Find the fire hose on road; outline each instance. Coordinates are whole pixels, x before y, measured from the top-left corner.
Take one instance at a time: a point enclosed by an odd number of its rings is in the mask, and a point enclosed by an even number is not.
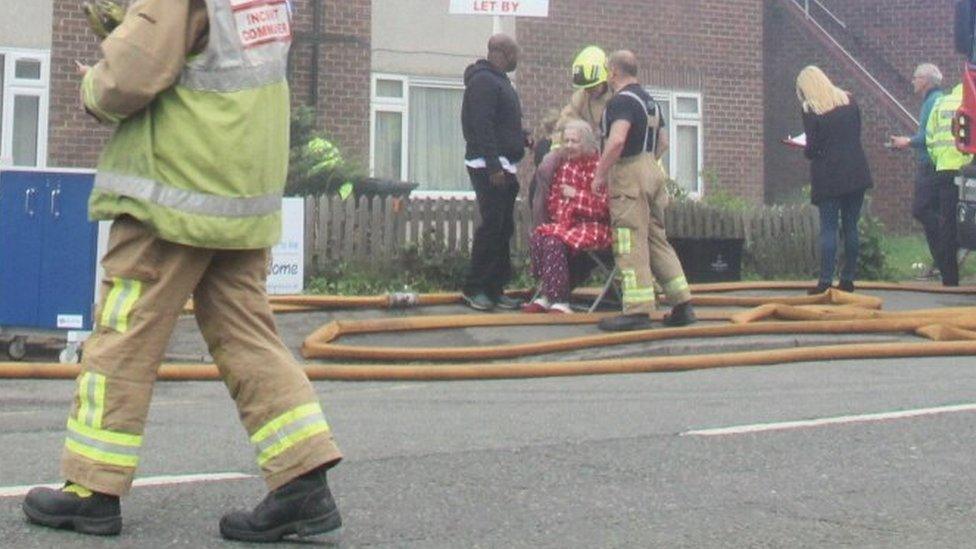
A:
[[[310,361],[304,365],[310,380],[436,380],[516,378],[677,371],[723,367],[768,365],[812,361],[976,355],[976,306],[891,312],[882,311],[880,298],[831,290],[818,296],[784,297],[698,295],[698,305],[718,307],[754,307],[744,311],[702,311],[699,317],[705,321],[721,321],[725,323],[624,333],[588,335],[549,341],[486,347],[393,348],[337,345],[333,342],[344,335],[448,329],[549,324],[592,324],[606,315],[465,315],[395,318],[331,322],[309,335],[303,346],[303,355],[310,359],[400,361],[394,364],[330,364]],[[625,344],[711,337],[732,337],[785,334],[911,334],[930,340],[926,342],[865,343],[678,356],[663,356],[573,361],[533,362],[484,362],[541,354]],[[0,378],[74,379],[79,373],[78,365],[26,363],[0,363]],[[389,307],[389,296],[363,298],[298,296],[275,300],[282,307],[333,307],[342,302],[346,307]],[[161,380],[215,380],[220,378],[213,364],[164,364],[158,373]],[[698,286],[697,292],[728,292],[745,288],[755,290],[781,290],[788,285],[746,285]],[[454,303],[454,293],[419,296],[417,304]],[[975,289],[928,289],[934,293],[973,294]],[[917,291],[912,287],[883,285],[885,290]],[[405,364],[409,361],[427,361],[423,364]],[[458,361],[451,363],[430,363],[436,361]]]

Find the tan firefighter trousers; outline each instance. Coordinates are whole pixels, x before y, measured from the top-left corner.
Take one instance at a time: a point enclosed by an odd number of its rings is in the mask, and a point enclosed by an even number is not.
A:
[[[655,308],[654,279],[662,286],[670,304],[675,305],[691,300],[690,290],[678,257],[665,236],[664,211],[670,201],[665,186],[666,176],[648,152],[636,156],[620,159],[609,174],[609,187],[614,256],[622,281],[624,314],[649,313]]]
[[[154,382],[177,318],[192,294],[196,319],[225,384],[236,403],[241,420],[248,433],[270,490],[316,467],[337,462],[341,458],[310,381],[277,334],[265,287],[267,250],[211,250],[180,245],[156,238],[145,225],[127,215],[114,220],[103,265],[105,272],[92,338],[86,341],[74,404],[69,419],[62,461],[63,478],[98,492],[123,496],[129,490],[136,469]],[[180,445],[186,453],[207,442],[206,434],[188,430]]]

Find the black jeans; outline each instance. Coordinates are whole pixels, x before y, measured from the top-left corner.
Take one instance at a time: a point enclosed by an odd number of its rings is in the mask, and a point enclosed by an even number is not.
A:
[[[912,215],[922,226],[934,265],[941,269],[940,244],[939,238],[940,228],[940,209],[939,196],[936,183],[936,173],[933,165],[929,163],[922,164],[918,163],[916,169],[916,174],[914,194],[912,206]]]
[[[943,284],[949,286],[957,286],[959,282],[959,269],[957,255],[958,250],[957,229],[957,209],[959,192],[954,181],[959,171],[941,171],[935,173],[934,188],[938,209],[937,246],[935,251],[938,255],[933,254],[941,273]]]
[[[472,247],[471,260],[463,289],[465,294],[472,296],[482,292],[495,300],[501,295],[505,286],[512,278],[512,270],[510,254],[510,242],[515,229],[514,216],[514,206],[519,190],[519,185],[515,175],[506,172],[506,183],[502,186],[495,186],[490,183],[487,170],[467,168],[475,192],[481,217],[481,223],[475,233]]]

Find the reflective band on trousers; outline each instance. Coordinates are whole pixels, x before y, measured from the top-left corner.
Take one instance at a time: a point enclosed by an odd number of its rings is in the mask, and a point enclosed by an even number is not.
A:
[[[622,286],[624,290],[637,288],[637,278],[636,271],[631,269],[626,269],[621,271]]]
[[[678,277],[664,284],[665,293],[669,295],[669,296],[686,291],[690,288],[688,283],[686,277]]]
[[[79,377],[78,384],[79,407],[76,421],[96,429],[101,429],[104,410],[106,379],[104,375],[91,372],[85,372]]]
[[[204,70],[185,67],[180,80],[180,85],[192,90],[225,93],[253,89],[283,81],[286,77],[287,72],[286,63],[275,61],[256,66],[241,66],[218,70]]]
[[[614,241],[615,254],[620,255],[626,255],[630,254],[632,250],[631,233],[631,229],[627,228],[617,228],[616,233],[616,238]]]
[[[645,288],[625,289],[623,293],[623,301],[628,304],[635,303],[655,302],[655,295],[653,287],[650,288]]]
[[[99,172],[94,180],[96,189],[134,198],[185,213],[226,217],[247,217],[268,215],[278,212],[281,207],[282,193],[277,193],[251,197],[237,197],[221,196],[171,187],[156,181],[135,176],[103,172]]]
[[[113,285],[104,303],[100,321],[101,325],[122,333],[127,331],[129,323],[129,317],[133,307],[141,294],[142,288],[141,281],[131,279],[113,278]]]
[[[125,467],[136,467],[139,460],[138,451],[142,444],[142,436],[133,435],[89,427],[73,419],[69,419],[67,426],[68,432],[65,444],[66,449],[94,461]]]
[[[305,440],[317,434],[329,432],[330,428],[318,403],[309,403],[295,408],[269,422],[251,436],[251,442],[256,446],[258,466],[262,466],[269,461]]]

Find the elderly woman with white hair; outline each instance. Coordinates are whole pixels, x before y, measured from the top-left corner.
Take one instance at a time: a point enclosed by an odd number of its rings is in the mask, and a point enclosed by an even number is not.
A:
[[[570,260],[582,251],[605,249],[611,245],[609,206],[607,192],[593,192],[592,184],[599,159],[599,144],[591,127],[585,121],[572,121],[565,126],[560,150],[561,158],[548,189],[546,204],[548,222],[537,226],[529,240],[533,275],[542,282],[540,296],[522,308],[526,313],[570,313],[569,301],[572,277],[570,271]]]

